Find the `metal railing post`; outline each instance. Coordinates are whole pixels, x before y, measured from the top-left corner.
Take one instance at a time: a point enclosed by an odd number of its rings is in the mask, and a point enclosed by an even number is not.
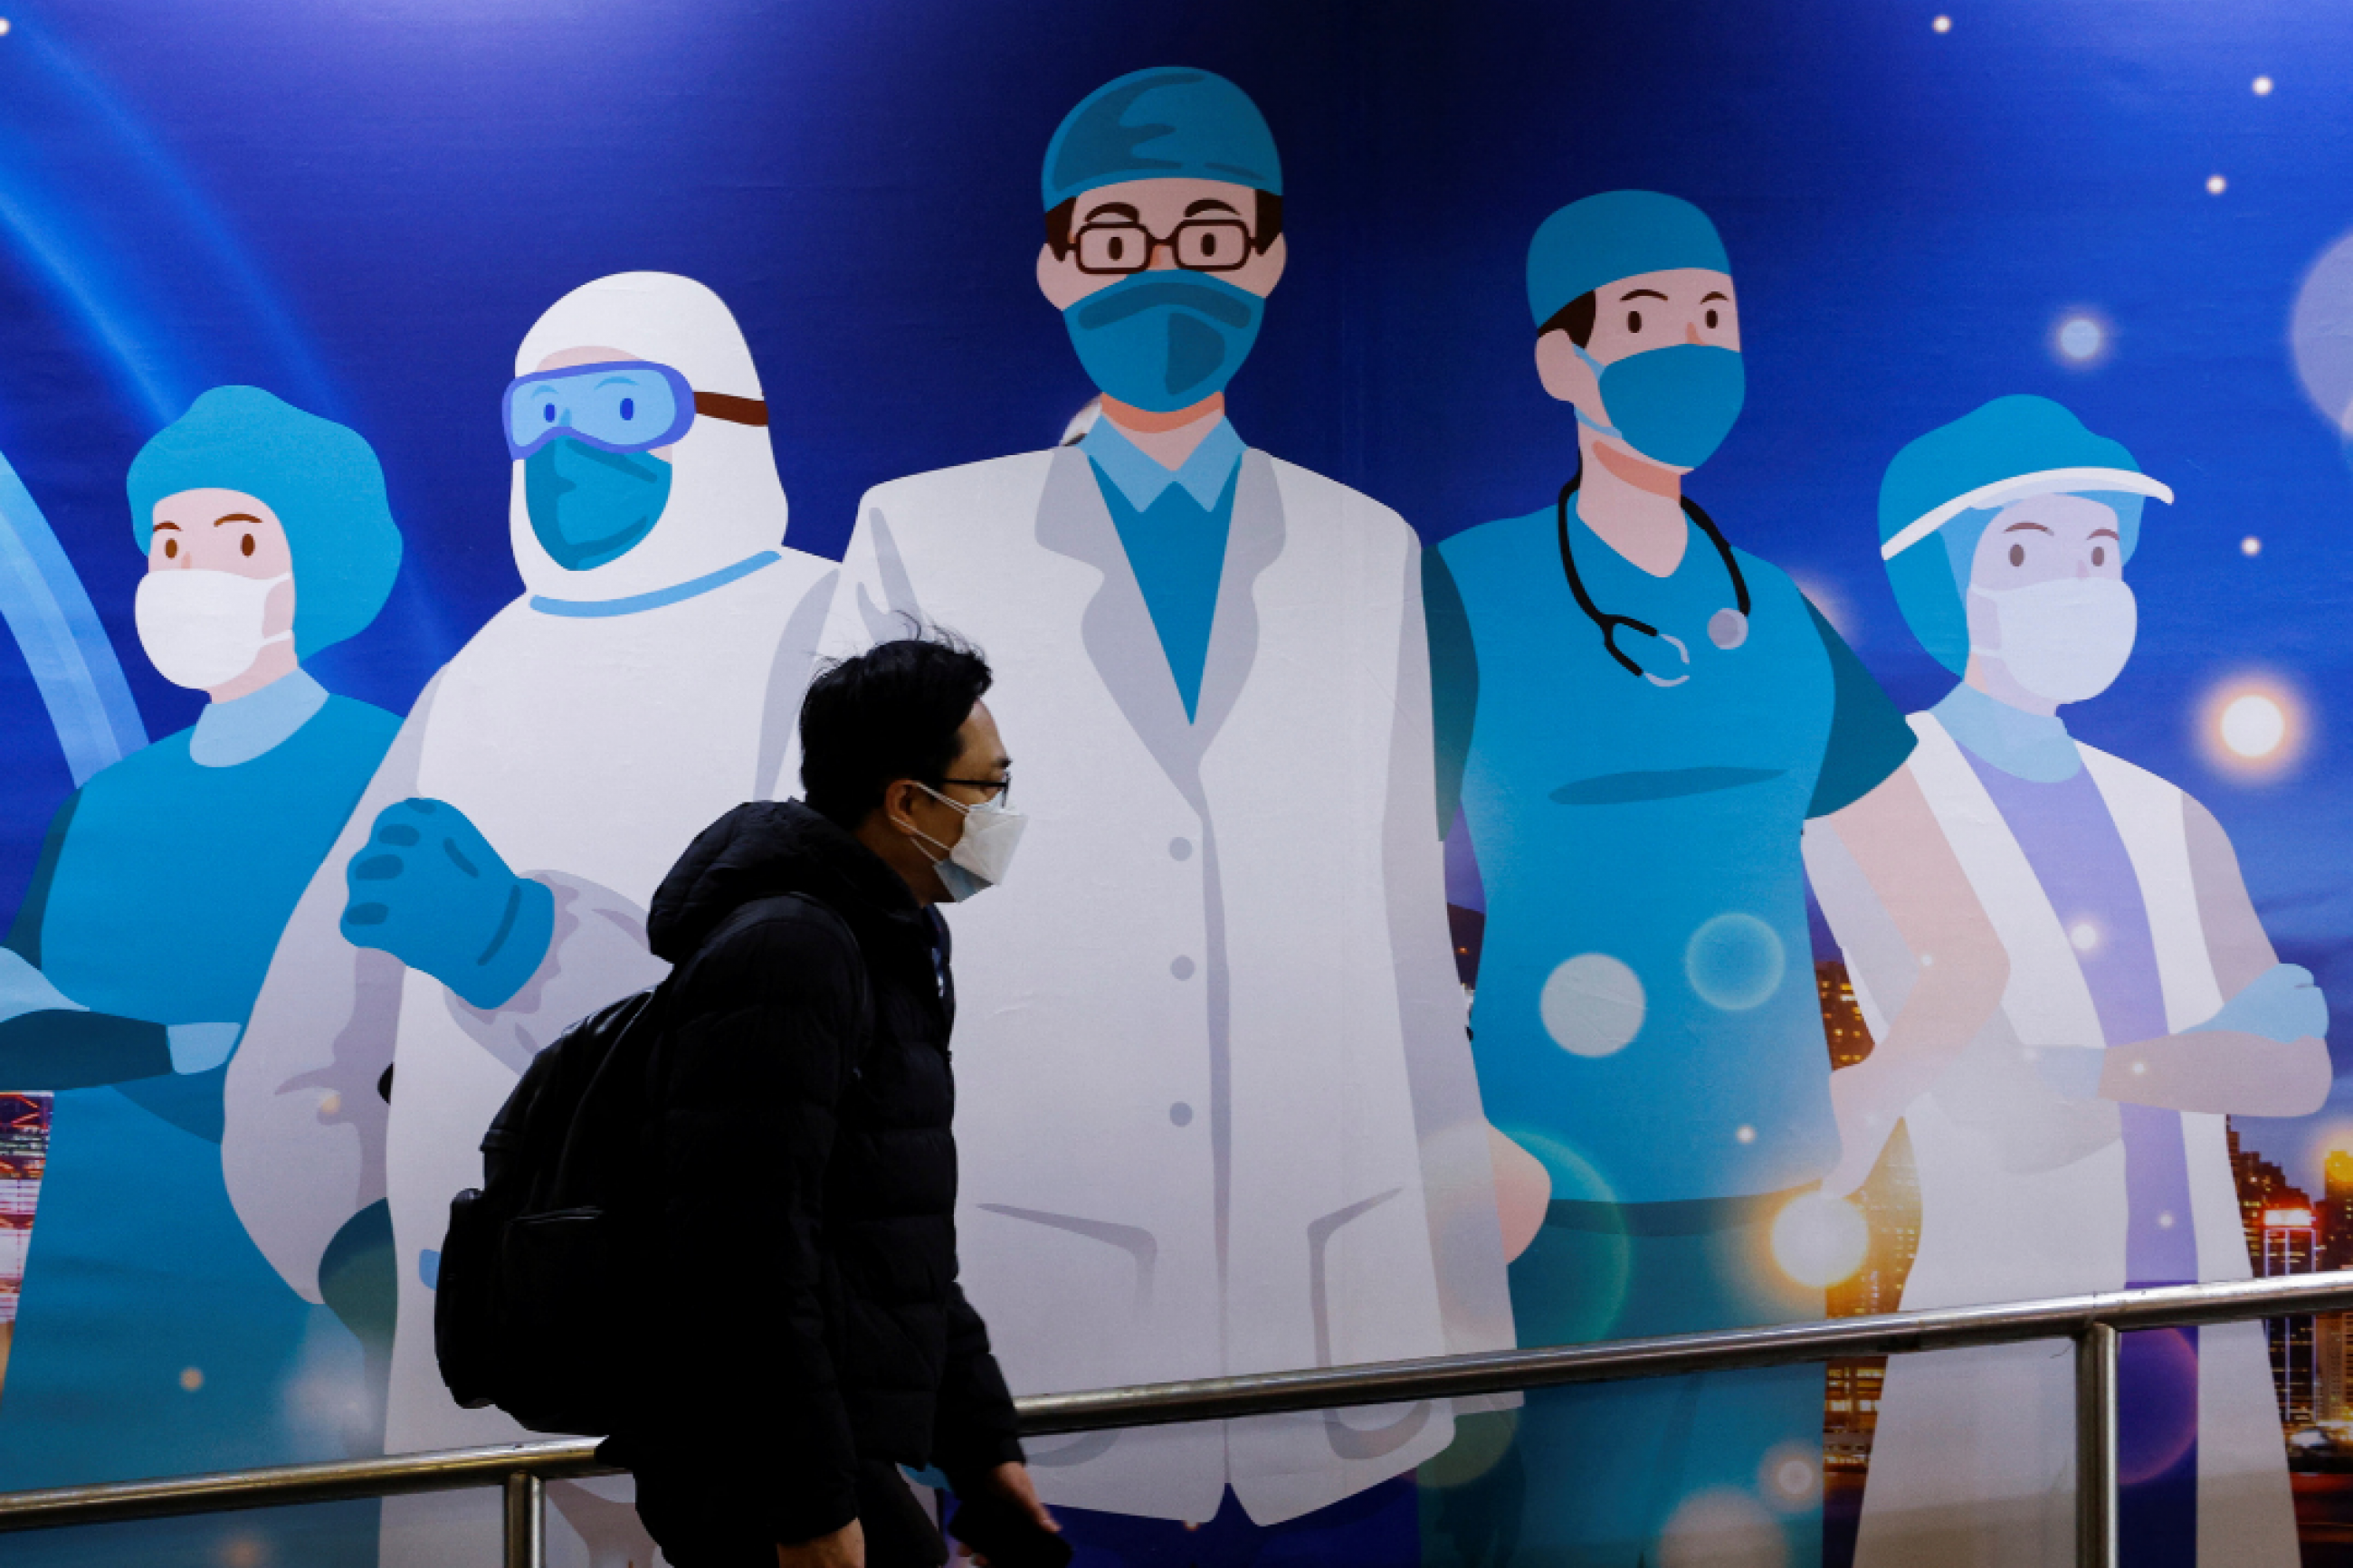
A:
[[[2096,1321],[2087,1324],[2075,1339],[2076,1507],[2078,1568],[2118,1568],[2118,1412],[2116,1392],[2120,1333],[2113,1324]]]
[[[544,1481],[536,1474],[520,1470],[508,1476],[504,1484],[503,1568],[546,1568],[546,1542]]]

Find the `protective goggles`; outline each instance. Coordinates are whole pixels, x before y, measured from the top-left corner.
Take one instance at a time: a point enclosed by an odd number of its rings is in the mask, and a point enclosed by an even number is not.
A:
[[[502,405],[506,439],[512,457],[519,461],[560,435],[610,452],[643,451],[670,445],[685,435],[699,415],[761,427],[768,423],[766,405],[760,400],[695,391],[676,369],[651,362],[631,361],[583,365],[517,379],[506,390]]]

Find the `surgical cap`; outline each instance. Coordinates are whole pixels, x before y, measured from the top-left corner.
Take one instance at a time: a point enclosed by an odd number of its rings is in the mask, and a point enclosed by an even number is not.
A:
[[[402,557],[402,538],[391,513],[382,468],[365,439],[345,427],[301,411],[257,387],[231,386],[210,389],[145,446],[132,464],[126,482],[135,536],[142,553],[151,546],[155,505],[169,496],[195,489],[226,489],[252,495],[268,505],[285,529],[296,583],[295,647],[301,658],[353,636],[372,623],[390,593]]]
[[[1728,257],[1713,223],[1700,209],[1681,198],[1647,191],[1615,191],[1589,196],[1557,210],[1541,225],[1530,245],[1527,266],[1529,303],[1535,322],[1540,327],[1573,300],[1622,279],[1653,271],[1694,268],[1729,273]]]
[[[1067,115],[1048,146],[1041,183],[1044,208],[1050,212],[1063,202],[1102,186],[1140,178],[1188,177],[1245,185],[1280,197],[1282,191],[1281,167],[1273,139],[1257,107],[1239,87],[1214,73],[1185,68],[1155,68],[1124,75],[1092,92]]]
[[[1883,481],[1878,510],[1882,552],[1899,608],[1925,649],[1957,675],[1966,668],[1968,648],[1965,599],[1977,546],[1987,527],[2010,503],[2038,495],[2075,494],[2106,504],[2118,517],[2119,555],[2128,562],[2137,548],[2145,498],[2172,500],[2170,489],[2145,476],[2126,447],[2091,432],[2063,405],[2030,395],[2001,397],[1909,443],[1891,462]]]

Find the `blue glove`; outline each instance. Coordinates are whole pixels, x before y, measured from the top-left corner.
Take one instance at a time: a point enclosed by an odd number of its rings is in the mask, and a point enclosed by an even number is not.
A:
[[[375,820],[370,840],[345,868],[350,895],[340,928],[353,945],[386,951],[410,967],[432,975],[476,1008],[492,1009],[511,999],[535,973],[548,952],[554,931],[554,896],[543,884],[514,874],[462,811],[445,802],[412,798],[386,807]]]
[[[174,1072],[182,1075],[206,1072],[219,1067],[228,1059],[240,1037],[243,1025],[233,1023],[196,1023],[168,1026],[165,1031]]]
[[[2235,1031],[2286,1044],[2306,1037],[2326,1038],[2328,1024],[2328,1006],[2311,973],[2301,965],[2278,963],[2256,978],[2228,1001],[2211,1018],[2183,1032]]]
[[[0,948],[0,1023],[32,1013],[46,1011],[88,1011],[60,993],[38,969],[11,949]]]

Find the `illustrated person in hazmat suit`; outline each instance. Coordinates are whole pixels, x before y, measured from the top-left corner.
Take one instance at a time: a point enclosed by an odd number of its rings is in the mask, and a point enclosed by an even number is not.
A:
[[[281,931],[396,735],[395,716],[324,689],[303,662],[370,626],[391,591],[403,552],[380,464],[362,437],[249,386],[210,390],[142,449],[127,477],[133,535],[148,562],[135,604],[140,642],[164,679],[208,697],[196,723],[100,771],[58,811],[0,960],[0,1081],[58,1090],[38,1219],[0,1405],[0,1489],[26,1489],[343,1458],[377,1441],[382,1381],[364,1378],[362,1349],[281,1280],[248,1238],[223,1184],[224,1081]],[[112,1548],[169,1568],[217,1563],[227,1535],[246,1536],[275,1563],[342,1564],[373,1555],[375,1507],[364,1501],[289,1515],[164,1520],[123,1526]],[[381,1361],[388,1346],[388,1237],[364,1227],[322,1248],[308,1295],[341,1310]],[[12,1536],[4,1554],[11,1564],[83,1560],[81,1531]]]
[[[1746,399],[1744,325],[1730,257],[1713,222],[1693,204],[1659,192],[1616,190],[1555,211],[1531,238],[1525,273],[1537,381],[1575,416],[1576,468],[1536,511],[1466,529],[1435,546],[1425,566],[1444,813],[1460,802],[1487,903],[1472,1026],[1481,1090],[1490,1116],[1546,1173],[1537,1239],[1510,1267],[1519,1342],[1529,1347],[1819,1320],[1841,1236],[1865,1237],[1862,1213],[1815,1190],[1839,1157],[1828,1053],[1810,962],[1800,846],[1805,821],[1852,807],[1899,766],[1914,742],[1898,712],[1839,634],[1781,570],[1732,542],[1769,497],[1699,504],[1685,486],[1732,431]],[[1482,1541],[1515,1542],[1525,1560],[1574,1567],[1685,1561],[1765,1565],[1820,1561],[1823,1373],[1801,1364],[1533,1391],[1503,1458],[1447,1499],[1443,1532],[1475,1561]]]
[[[908,614],[973,637],[1000,672],[1001,721],[1025,735],[1018,800],[1030,822],[1018,871],[958,912],[962,1276],[1017,1393],[1043,1392],[1493,1349],[1509,1342],[1498,1213],[1447,931],[1433,802],[1417,538],[1397,514],[1350,489],[1249,447],[1226,417],[1224,389],[1246,359],[1285,262],[1282,174],[1265,121],[1235,85],[1206,71],[1163,68],[1120,78],[1083,100],[1047,149],[1038,280],[1102,395],[1101,416],[1074,445],[892,481],[864,497],[826,647],[847,651],[899,634]],[[1382,1562],[1413,1547],[1417,1513],[1409,1470],[1448,1445],[1454,1417],[1443,1403],[1085,1436],[1031,1446],[1031,1472],[1085,1561],[1144,1561],[1166,1551],[1240,1563],[1277,1534],[1297,1552]]]
[[[1900,609],[1927,651],[1962,679],[1944,700],[1909,721],[1920,742],[1894,786],[1926,798],[1937,827],[1929,840],[1892,840],[1836,820],[1809,828],[1807,863],[1878,1047],[1837,1076],[1843,1147],[1831,1191],[1859,1185],[1900,1120],[1917,1163],[1922,1227],[1902,1307],[1937,1308],[2250,1277],[2225,1115],[2295,1117],[2317,1110],[2330,1087],[2326,1003],[2307,970],[2278,962],[2244,887],[2228,836],[2206,807],[2166,781],[2072,738],[2062,708],[2095,698],[2121,673],[2137,640],[2137,605],[2126,579],[2147,499],[2172,500],[2126,451],[2046,398],[2010,395],[1918,438],[1890,463],[1880,496],[1881,548]],[[2073,1380],[2067,1358],[2031,1344],[1893,1358],[1882,1398],[1855,1560],[1879,1568],[2074,1562]],[[2121,1369],[2121,1536],[2127,1563],[2260,1568],[2297,1563],[2296,1530],[2263,1325],[2248,1321],[2125,1336]],[[1959,860],[1970,913],[1996,932],[2007,962],[1961,998],[1932,990],[1945,954],[1918,935],[1918,865],[1930,850]],[[1930,1045],[1908,1023],[1932,1010],[1968,1026]]]
[[[659,978],[664,967],[645,950],[644,908],[681,844],[732,805],[774,795],[834,579],[830,565],[782,545],[787,518],[756,370],[734,317],[711,289],[681,276],[634,272],[587,283],[552,306],[522,340],[512,384],[483,415],[499,422],[514,461],[510,537],[526,590],[464,647],[428,685],[287,931],[231,1085],[229,1184],[247,1223],[286,1279],[311,1296],[337,1228],[387,1201],[398,1264],[398,1310],[386,1442],[395,1452],[510,1440],[521,1430],[496,1411],[461,1412],[445,1392],[432,1351],[433,1289],[451,1194],[480,1181],[480,1137],[533,1053],[585,1014]],[[461,1493],[386,1502],[386,1561],[440,1564],[494,1552],[500,1504],[493,1494]],[[651,1558],[617,1483],[557,1487],[551,1494],[576,1529]]]

